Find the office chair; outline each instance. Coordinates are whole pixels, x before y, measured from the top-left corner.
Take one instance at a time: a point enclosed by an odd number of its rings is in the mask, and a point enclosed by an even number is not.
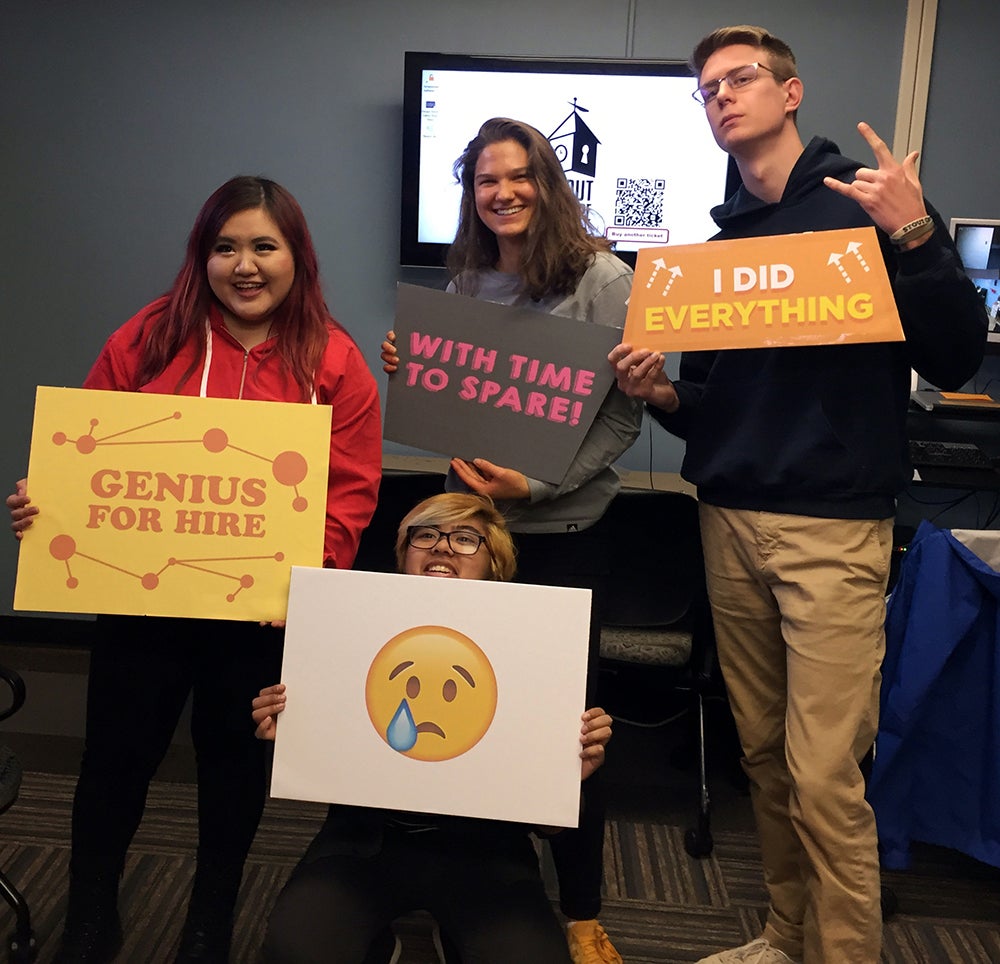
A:
[[[12,964],[29,964],[34,961],[37,953],[35,938],[31,925],[29,908],[24,898],[4,874],[0,871],[0,893],[16,914],[16,929],[8,940],[9,960]],[[22,773],[20,764],[12,750],[5,746],[0,746],[0,815],[15,802],[20,788]],[[0,676],[11,692],[11,705],[0,712],[0,721],[7,719],[19,710],[25,701],[26,692],[24,682],[15,671],[0,666]]]
[[[705,581],[697,501],[686,493],[648,490],[622,490],[612,502],[606,514],[612,546],[609,556],[610,571],[602,611],[601,655],[604,666],[667,670],[666,677],[675,677],[674,686],[689,689],[696,724],[700,781],[697,824],[685,832],[685,850],[695,858],[711,854],[710,803],[706,771],[704,703],[715,665],[715,643]]]

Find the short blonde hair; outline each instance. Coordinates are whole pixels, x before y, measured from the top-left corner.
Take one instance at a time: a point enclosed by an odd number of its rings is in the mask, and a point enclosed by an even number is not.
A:
[[[516,571],[515,551],[513,540],[502,515],[488,497],[467,493],[452,492],[434,495],[417,504],[401,521],[398,531],[396,543],[397,568],[402,572],[408,545],[407,537],[410,527],[422,525],[437,526],[441,524],[454,525],[475,520],[482,526],[485,539],[485,546],[491,558],[491,579],[498,581],[511,581]]]

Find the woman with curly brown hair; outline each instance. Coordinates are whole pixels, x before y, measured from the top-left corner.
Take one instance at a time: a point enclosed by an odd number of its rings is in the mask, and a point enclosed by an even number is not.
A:
[[[632,270],[612,253],[608,241],[589,232],[585,210],[573,192],[550,142],[533,126],[508,118],[492,118],[485,122],[453,167],[463,191],[456,237],[448,252],[449,291],[496,303],[535,310],[544,324],[544,313],[622,329],[632,281]],[[601,599],[609,552],[601,518],[620,487],[613,463],[633,444],[641,427],[642,407],[612,386],[564,478],[554,485],[484,459],[452,459],[447,488],[463,488],[495,499],[518,544],[519,581],[592,590],[589,678],[589,697],[594,696],[599,648]],[[555,838],[552,847],[560,883],[561,908],[570,921],[567,934],[575,961],[620,964],[621,959],[596,920],[601,904],[603,812],[597,779],[585,784],[588,805],[580,829]],[[385,371],[393,373],[399,364],[392,331],[381,347]]]

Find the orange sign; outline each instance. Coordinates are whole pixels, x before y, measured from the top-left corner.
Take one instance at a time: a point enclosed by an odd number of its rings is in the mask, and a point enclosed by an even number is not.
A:
[[[635,347],[665,352],[767,347],[846,344],[905,340],[874,227],[840,230],[712,242],[704,244],[642,249],[638,254],[623,340]]]
[[[270,621],[285,617],[291,565],[321,566],[325,525],[331,408],[316,405],[40,387],[37,391],[28,477],[28,494],[40,511],[20,545],[14,609],[58,612],[119,613]]]

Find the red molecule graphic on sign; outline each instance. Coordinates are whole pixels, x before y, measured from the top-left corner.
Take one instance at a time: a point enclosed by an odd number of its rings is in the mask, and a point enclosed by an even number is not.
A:
[[[287,450],[271,458],[233,444],[226,430],[216,427],[205,431],[201,438],[143,439],[141,433],[146,429],[182,418],[182,413],[176,411],[165,417],[100,437],[94,435],[100,420],[91,417],[89,432],[71,440],[65,432],[54,432],[51,441],[56,446],[72,445],[80,455],[89,456],[102,446],[139,445],[201,445],[206,452],[217,454],[230,450],[269,464],[273,480],[293,493],[290,504],[293,511],[301,513],[308,508],[308,500],[298,490],[309,474],[308,460],[298,451]],[[83,560],[138,580],[143,589],[153,591],[159,587],[162,574],[174,567],[183,567],[236,584],[225,598],[233,603],[240,593],[253,588],[256,578],[249,572],[231,573],[224,568],[255,561],[281,563],[285,557],[283,552],[261,555],[187,558],[171,557],[156,571],[137,573],[80,551],[76,539],[67,534],[59,534],[50,541],[49,552],[52,558],[66,565],[66,588],[76,589],[80,580],[72,573],[71,562],[76,559]],[[256,534],[252,517],[246,517],[242,523],[236,513],[201,509],[186,510],[183,530],[207,535]],[[158,510],[142,506],[137,510],[126,504],[110,508],[91,506],[94,525],[107,521],[111,527],[121,530],[134,528],[158,531]],[[199,477],[194,484],[211,489],[212,484],[222,481],[220,477]],[[240,524],[248,527],[248,531],[240,533]]]

